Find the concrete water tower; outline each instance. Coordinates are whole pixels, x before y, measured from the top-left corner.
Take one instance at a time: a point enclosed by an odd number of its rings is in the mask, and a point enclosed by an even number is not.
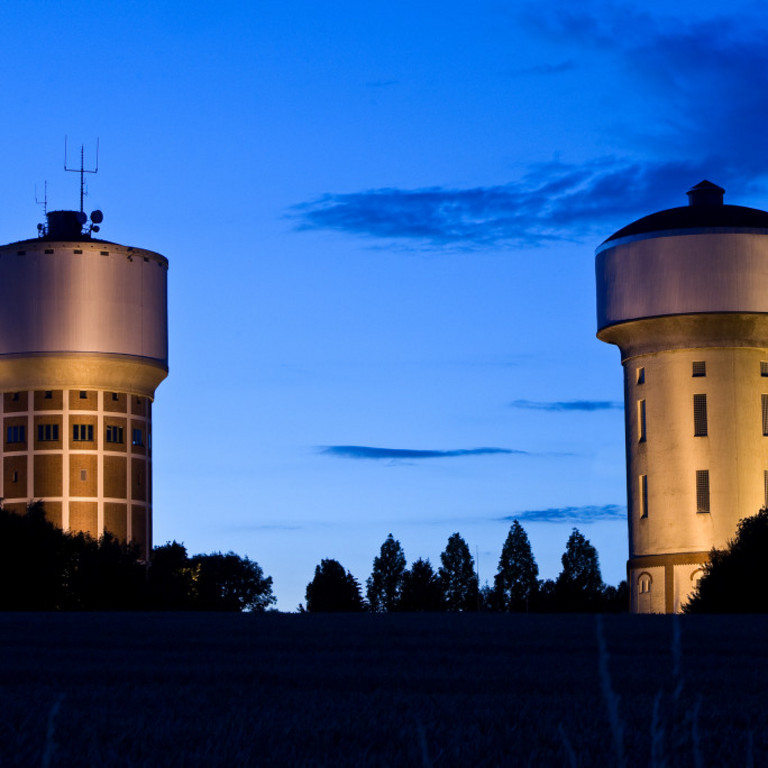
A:
[[[632,612],[679,612],[696,584],[712,547],[724,548],[740,521],[768,504],[768,212],[723,203],[723,189],[705,180],[688,191],[689,205],[648,215],[616,232],[596,250],[598,338],[620,348],[624,374],[629,540],[628,574]]]
[[[105,531],[138,543],[145,558],[150,552],[152,537],[152,405],[155,389],[168,373],[167,304],[166,292],[168,261],[158,253],[94,238],[103,215],[95,210],[89,219],[82,211],[48,211],[46,225],[39,225],[39,237],[0,246],[0,284],[4,293],[0,306],[0,392],[2,396],[2,495],[6,508],[22,512],[29,500],[42,500],[48,519],[65,530],[84,531],[98,538]]]

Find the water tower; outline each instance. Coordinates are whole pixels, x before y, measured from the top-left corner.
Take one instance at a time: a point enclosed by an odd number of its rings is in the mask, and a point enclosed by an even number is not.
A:
[[[84,531],[96,537],[107,531],[138,544],[147,558],[152,542],[152,403],[156,388],[168,373],[167,304],[167,259],[154,252],[94,238],[103,217],[97,210],[89,218],[81,211],[48,211],[46,224],[39,226],[38,237],[0,246],[0,284],[4,290],[0,310],[0,391],[2,398],[2,496],[6,508],[21,512],[30,500],[42,500],[49,520],[66,530]]]
[[[678,613],[697,583],[712,547],[724,548],[740,521],[768,504],[768,211],[723,204],[723,189],[705,180],[688,191],[689,205],[648,215],[616,232],[596,250],[598,339],[619,346],[624,373],[629,549],[628,574],[632,612]]]

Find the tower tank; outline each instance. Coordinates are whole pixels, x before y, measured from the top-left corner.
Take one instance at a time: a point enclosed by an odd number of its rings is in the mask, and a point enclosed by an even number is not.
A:
[[[0,246],[0,283],[4,293],[0,308],[0,385],[3,425],[2,462],[2,496],[6,508],[21,512],[31,500],[42,500],[47,518],[64,530],[83,531],[97,538],[105,532],[138,544],[145,559],[152,544],[152,404],[156,388],[168,374],[167,289],[168,260],[157,253],[93,238],[103,216],[94,211],[90,227],[83,212],[51,211],[37,238]]]
[[[768,504],[768,212],[723,203],[724,189],[705,180],[688,191],[689,205],[648,215],[614,233],[596,250],[597,338],[619,346],[623,366],[629,538],[628,578],[633,613],[670,613],[680,611],[691,594],[713,547],[723,548],[734,535],[740,519],[754,514]]]

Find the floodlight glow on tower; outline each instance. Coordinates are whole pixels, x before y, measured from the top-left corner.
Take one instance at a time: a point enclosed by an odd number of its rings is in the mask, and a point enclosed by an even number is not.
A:
[[[672,613],[680,611],[696,585],[712,547],[723,548],[734,535],[740,519],[757,513],[768,501],[768,211],[723,204],[723,189],[705,180],[688,191],[689,205],[651,214],[617,231],[596,250],[598,338],[620,348],[624,374],[629,540],[628,574],[632,612]]]
[[[97,537],[108,531],[121,539],[137,542],[145,559],[152,543],[152,406],[155,389],[168,374],[167,293],[168,260],[157,253],[93,238],[104,216],[97,210],[90,215],[66,210],[46,212],[47,224],[39,226],[38,237],[0,246],[0,282],[4,295],[0,307],[0,389],[3,415],[2,494],[6,508],[21,512],[31,500],[42,500],[47,518],[65,530],[83,531]]]

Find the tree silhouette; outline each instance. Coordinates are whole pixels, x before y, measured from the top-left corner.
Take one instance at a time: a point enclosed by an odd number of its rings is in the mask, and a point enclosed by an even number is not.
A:
[[[534,558],[527,533],[516,519],[512,525],[503,546],[494,583],[494,602],[500,611],[527,611],[537,591],[538,581],[538,567]]]
[[[724,550],[711,550],[709,563],[704,566],[704,574],[700,580],[697,588],[683,610],[687,613],[768,613],[768,573],[765,565],[768,558],[768,509],[763,508],[756,515],[740,520],[736,534]]]
[[[398,609],[404,611],[440,611],[445,609],[442,587],[440,580],[429,561],[419,558],[403,573],[402,589]]]
[[[367,596],[370,610],[378,612],[388,612],[396,609],[399,601],[402,588],[403,576],[406,566],[406,559],[401,545],[390,533],[381,547],[379,556],[374,559],[371,576],[367,579]]]
[[[352,574],[344,569],[338,561],[331,559],[323,559],[316,568],[313,580],[306,587],[306,610],[310,612],[359,612],[364,610],[365,606],[359,584]]]
[[[440,555],[441,563],[439,574],[447,609],[451,611],[468,611],[477,610],[479,593],[477,577],[475,573],[474,562],[468,546],[459,533],[454,533],[449,538],[446,548]]]
[[[183,544],[174,541],[153,548],[150,558],[150,566],[148,575],[149,591],[149,607],[158,610],[195,610],[197,599],[197,590],[196,586],[197,576],[196,570],[189,560],[186,549]]]
[[[555,584],[555,597],[558,611],[597,611],[601,609],[604,589],[597,552],[591,544],[578,530],[574,528],[567,542],[565,552],[561,559],[563,569],[559,575]]]
[[[224,554],[218,552],[210,554],[196,555],[190,561],[195,574],[196,598],[196,608],[200,610],[221,611],[248,611],[261,612],[277,600],[272,593],[272,578],[264,576],[262,569],[256,562],[231,552]]]

